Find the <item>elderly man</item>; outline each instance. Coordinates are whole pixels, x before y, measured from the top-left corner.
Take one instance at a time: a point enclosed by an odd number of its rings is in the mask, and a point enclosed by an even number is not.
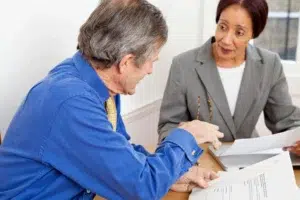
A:
[[[172,187],[176,190],[184,191],[196,186],[206,187],[207,181],[216,177],[212,171],[206,171],[195,165],[203,150],[196,144],[207,142],[211,142],[216,146],[220,145],[218,138],[223,137],[216,126],[198,121],[183,123],[170,134],[158,147],[154,154],[150,154],[142,146],[130,144],[130,138],[125,129],[120,113],[120,94],[134,94],[136,85],[147,75],[152,73],[153,62],[158,59],[158,54],[167,39],[167,27],[160,11],[154,6],[143,0],[103,0],[81,28],[78,40],[78,52],[72,57],[59,64],[42,80],[31,89],[13,119],[0,149],[0,199],[92,199],[97,194],[108,199],[159,199],[163,197],[175,181],[180,180]]]

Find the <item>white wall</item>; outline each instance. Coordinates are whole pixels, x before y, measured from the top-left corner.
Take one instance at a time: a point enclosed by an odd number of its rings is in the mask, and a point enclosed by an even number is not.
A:
[[[31,86],[44,76],[55,65],[67,57],[72,56],[76,49],[78,29],[88,16],[97,4],[98,0],[81,1],[83,0],[28,0],[24,1],[16,0],[0,0],[0,25],[1,29],[0,34],[0,133],[5,131],[15,111]]]
[[[15,111],[31,86],[47,74],[50,69],[59,62],[68,57],[72,56],[75,51],[76,44],[79,27],[87,18],[99,1],[95,0],[84,1],[80,0],[29,0],[25,1],[15,0],[0,0],[0,23],[1,27],[0,38],[0,132],[4,133]],[[168,42],[161,52],[160,59],[155,65],[154,74],[146,78],[137,89],[137,93],[133,96],[123,98],[123,108],[122,113],[126,114],[136,109],[161,98],[163,93],[172,57],[183,51],[193,48],[201,44],[202,23],[201,8],[201,0],[195,0],[183,1],[181,0],[151,0],[149,1],[158,6],[163,12],[166,17],[169,28],[169,38]]]

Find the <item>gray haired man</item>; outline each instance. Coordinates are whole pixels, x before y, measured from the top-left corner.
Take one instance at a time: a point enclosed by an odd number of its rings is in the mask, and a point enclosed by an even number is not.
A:
[[[182,191],[198,185],[206,187],[205,177],[200,168],[194,165],[202,153],[202,149],[198,147],[198,143],[211,142],[218,146],[218,138],[223,136],[215,126],[197,121],[184,123],[170,133],[158,147],[154,154],[147,152],[142,146],[131,144],[120,114],[120,94],[134,94],[136,85],[147,75],[152,73],[153,62],[157,59],[160,50],[167,40],[167,27],[160,11],[155,7],[144,0],[103,0],[81,28],[78,40],[78,52],[72,57],[59,64],[42,80],[31,89],[16,114],[9,127],[5,138],[0,148],[0,199],[93,199],[96,194],[112,200],[125,199],[161,199],[176,180],[186,173],[184,180],[179,180],[173,189]],[[208,173],[211,180],[215,177],[212,171]]]

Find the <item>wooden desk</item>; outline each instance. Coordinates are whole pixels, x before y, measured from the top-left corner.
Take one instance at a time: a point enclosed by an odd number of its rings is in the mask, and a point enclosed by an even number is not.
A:
[[[202,166],[206,168],[213,169],[214,171],[218,171],[222,170],[222,169],[218,163],[214,160],[212,156],[208,153],[207,148],[208,144],[207,146],[206,144],[201,146],[205,151],[201,157],[200,158],[199,162],[201,165]],[[165,197],[164,196],[163,200],[188,200],[189,194],[190,193],[181,193],[177,192],[169,191]],[[296,181],[298,186],[300,186],[300,169],[295,169],[297,170],[294,170]],[[152,147],[148,147],[150,148],[146,148],[151,152],[154,152],[156,148]],[[97,197],[93,200],[100,200],[103,198]]]

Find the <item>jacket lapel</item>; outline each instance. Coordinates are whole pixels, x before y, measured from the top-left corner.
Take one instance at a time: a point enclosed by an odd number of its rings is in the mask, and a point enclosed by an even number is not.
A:
[[[216,65],[215,61],[212,56],[211,44],[211,40],[207,41],[200,50],[198,54],[197,59],[200,63],[200,66],[196,68],[196,70],[208,93],[208,94],[216,106],[216,107],[219,111],[222,117],[232,134],[235,139],[236,137],[235,132],[236,134],[234,122],[231,114],[229,106],[221,80]]]
[[[239,92],[235,110],[234,115],[234,122],[236,129],[236,131],[238,131],[248,113],[253,106],[254,103],[261,86],[262,77],[263,71],[262,73],[263,68],[261,67],[262,63],[261,57],[260,57],[255,48],[253,48],[250,44],[247,49],[247,55],[246,64]]]

